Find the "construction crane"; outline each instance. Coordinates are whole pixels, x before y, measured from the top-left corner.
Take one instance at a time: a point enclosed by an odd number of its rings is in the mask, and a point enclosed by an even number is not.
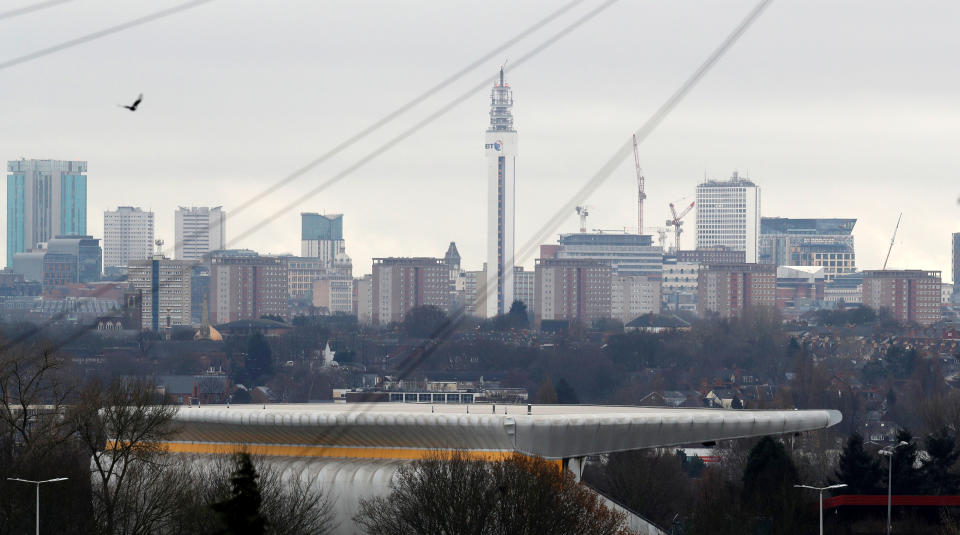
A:
[[[884,261],[883,265],[882,270],[886,270],[886,268],[894,243],[899,226],[902,216],[902,211],[898,216],[898,220],[892,237],[890,243],[887,254]]]
[[[635,166],[637,178],[638,192],[637,219],[637,224],[638,234],[642,234],[643,208],[643,202],[646,197],[645,190],[645,181],[640,164],[638,150],[638,141],[635,133],[633,136],[633,151],[635,162]]]
[[[586,233],[586,219],[592,207],[587,205],[580,205],[576,207],[576,211],[579,216],[580,220],[580,233]]]
[[[651,231],[656,233],[658,237],[658,244],[666,253],[667,247],[667,240],[666,236],[668,231],[667,228],[661,226],[659,227],[648,227],[643,230]]]
[[[691,202],[683,211],[678,214],[673,203],[670,203],[669,205],[673,218],[666,221],[666,226],[674,226],[675,240],[675,251],[680,251],[680,239],[682,232],[682,219],[693,209],[695,202]]]

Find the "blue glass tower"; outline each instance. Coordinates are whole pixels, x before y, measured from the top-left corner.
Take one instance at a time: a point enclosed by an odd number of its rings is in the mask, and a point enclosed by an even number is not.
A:
[[[22,159],[8,162],[7,197],[7,266],[12,267],[13,254],[37,247],[38,243],[45,242],[59,235],[86,235],[86,181],[87,161],[31,160]]]

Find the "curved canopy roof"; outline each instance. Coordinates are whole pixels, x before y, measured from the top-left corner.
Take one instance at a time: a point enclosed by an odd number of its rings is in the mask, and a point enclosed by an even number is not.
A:
[[[389,403],[356,404],[251,405],[215,406],[183,408],[175,415],[179,428],[169,444],[174,451],[223,453],[243,447],[257,453],[288,456],[417,459],[432,450],[461,450],[496,453],[520,452],[550,459],[561,459],[628,450],[822,429],[839,423],[843,418],[837,410],[792,411],[664,408],[582,405],[532,405],[506,405],[444,405]]]

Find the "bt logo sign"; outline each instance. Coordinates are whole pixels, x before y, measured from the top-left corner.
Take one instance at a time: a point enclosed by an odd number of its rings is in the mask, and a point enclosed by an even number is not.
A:
[[[502,140],[498,140],[491,144],[485,144],[485,149],[493,149],[497,151],[501,151],[502,147]]]

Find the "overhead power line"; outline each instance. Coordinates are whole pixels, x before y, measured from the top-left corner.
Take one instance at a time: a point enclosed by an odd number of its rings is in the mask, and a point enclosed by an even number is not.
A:
[[[194,8],[214,0],[194,0],[144,16],[79,37],[8,60],[0,62],[0,70],[2,70],[40,58],[96,40],[128,29],[143,25],[156,20]]]
[[[448,102],[396,136],[381,145],[338,173],[283,207],[230,240],[232,244],[254,233],[268,223],[288,213],[299,205],[337,183],[393,147],[441,117],[478,92],[488,87],[490,80],[487,76],[484,80]],[[515,60],[511,60],[512,70],[514,70],[551,46],[558,41],[613,5],[619,0],[607,0],[560,30]]]
[[[247,201],[231,210],[233,217],[281,187],[300,177],[370,134],[388,124],[402,114],[448,86],[526,37],[550,23],[585,0],[573,0],[499,45],[463,68],[414,97],[386,115],[327,151],[323,154],[275,183]]]
[[[265,191],[264,194],[276,189],[307,172],[308,170],[393,120],[403,112],[432,95],[434,91],[449,85],[509,46],[514,44],[552,21],[584,0],[573,0],[490,51],[470,64],[376,122],[349,138],[306,166],[282,179],[272,187]],[[541,43],[520,60],[514,62],[514,66],[521,63],[547,48],[560,38],[619,0],[609,0],[594,10]],[[60,321],[72,312],[67,310],[52,318],[42,325],[30,330],[1,346],[1,350],[23,342],[37,335],[47,327]],[[487,79],[445,109],[419,124],[414,130],[421,128],[478,90],[486,86]],[[352,166],[348,171],[358,168],[400,141],[396,140],[383,146],[373,155],[369,155],[358,165]],[[280,215],[278,213],[262,221],[246,232],[244,236],[254,231]],[[82,328],[74,337],[69,337],[69,341],[82,334],[83,330],[94,327],[95,323]],[[257,196],[240,206],[245,208],[261,197]],[[337,180],[341,179],[349,173],[341,173]],[[320,192],[316,190],[310,195],[314,195]]]
[[[3,20],[12,18],[62,4],[74,1],[75,0],[50,0],[48,1],[10,10],[4,12],[0,12],[0,20]]]
[[[540,244],[556,231],[576,205],[596,190],[631,153],[635,134],[637,143],[641,143],[654,131],[682,100],[753,24],[773,0],[761,0],[745,17],[707,58],[684,82],[643,124],[637,131],[627,138],[624,142],[593,176],[543,225],[534,233],[531,239],[522,246],[519,253],[509,260],[508,266],[516,265],[516,259],[526,260]],[[436,343],[415,349],[416,354],[411,356],[396,375],[402,379],[415,371],[423,360],[436,350],[451,335],[455,332],[459,323],[466,317],[462,311],[459,316],[454,318],[435,333],[431,338],[440,340]],[[491,284],[488,276],[485,293],[473,303],[492,298],[498,288]]]

